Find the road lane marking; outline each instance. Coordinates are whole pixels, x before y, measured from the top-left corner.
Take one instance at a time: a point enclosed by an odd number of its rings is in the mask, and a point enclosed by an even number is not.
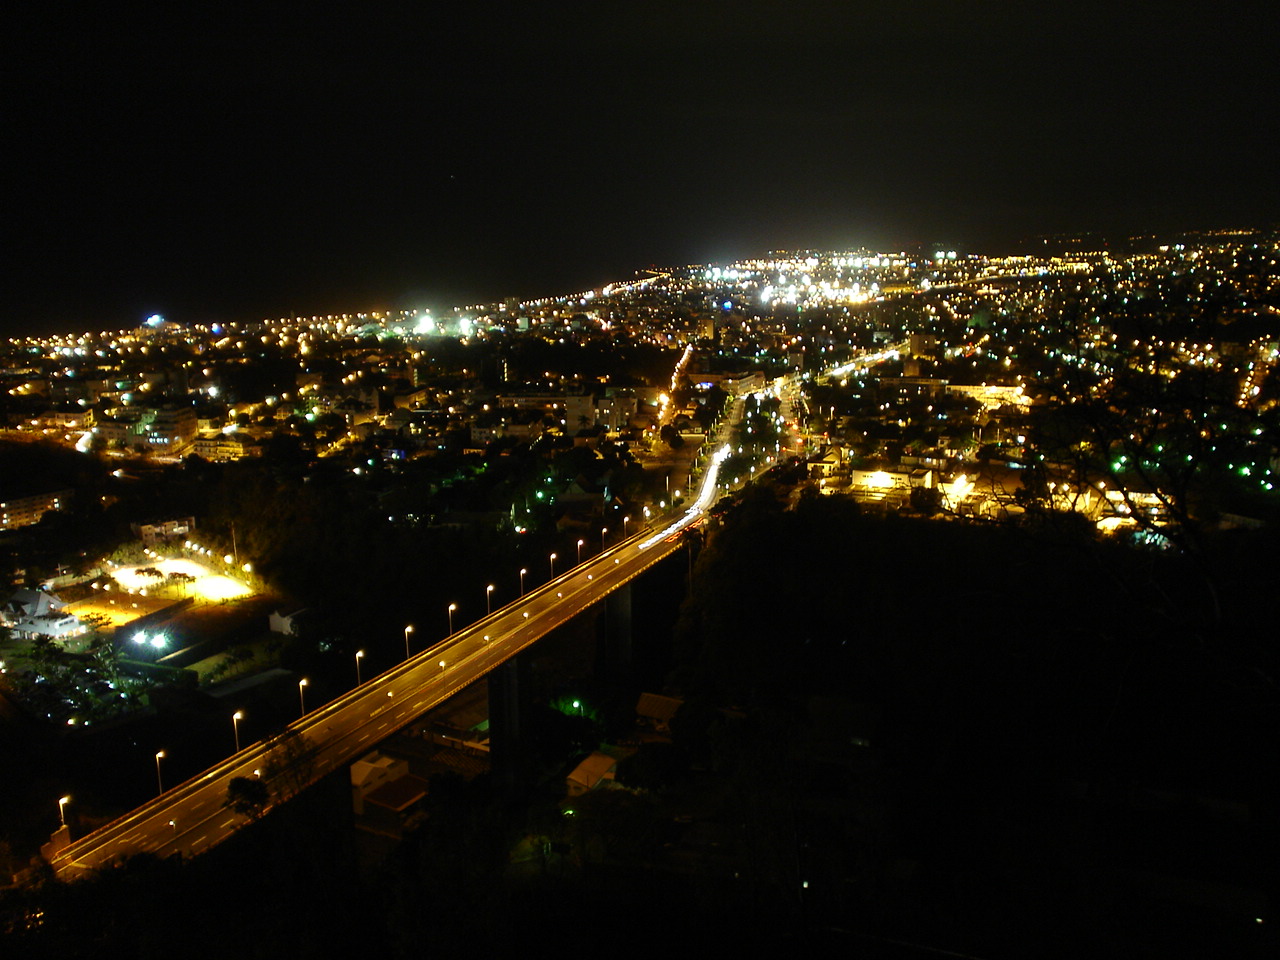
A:
[[[591,572],[580,586],[569,588],[569,597],[560,590],[554,600],[549,596],[535,598],[518,619],[513,614],[503,618],[499,629],[508,634],[503,643],[483,646],[473,637],[461,637],[450,648],[458,656],[457,667],[463,668],[446,689],[433,682],[435,678],[428,663],[415,664],[403,673],[415,686],[421,684],[425,695],[415,702],[412,711],[419,714],[437,706],[460,686],[474,681],[494,666],[494,650],[505,652],[515,643],[520,649],[527,648],[534,624],[527,617],[530,609],[536,612],[543,626],[538,629],[539,636],[566,622],[581,610],[566,611],[563,599],[572,599],[577,609],[592,602],[611,587],[611,582],[619,578],[620,559],[615,555],[613,564],[603,570],[601,583],[595,583]],[[243,753],[232,761],[204,774],[202,783],[192,785],[156,809],[183,810],[188,817],[196,813],[212,818],[220,805],[211,795],[234,776],[243,775],[258,759],[258,753],[247,756]],[[383,719],[374,731],[356,724],[349,730],[337,735],[336,740],[346,739],[350,732],[364,732],[357,742],[361,745],[375,735],[379,736],[390,727],[403,725],[412,716],[398,703],[404,703],[407,698],[395,704],[400,709],[378,710]],[[370,694],[337,702],[324,708],[329,722],[323,725],[332,740],[334,736],[332,721],[346,711],[363,704],[366,710],[372,702]],[[137,842],[159,829],[167,833],[174,828],[168,826],[152,828],[141,827],[135,819],[123,842]],[[635,547],[636,558],[627,557],[627,575],[634,576],[652,565]],[[334,743],[332,753],[340,757],[345,750],[340,743]],[[214,842],[205,834],[195,843],[208,845]],[[384,707],[391,707],[393,702],[379,695],[385,691],[377,691]],[[303,728],[309,731],[321,726],[313,720]],[[100,843],[105,845],[121,842],[105,836]],[[234,818],[220,828],[224,832],[235,822]],[[440,688],[440,695],[426,692]],[[607,564],[608,560],[601,557],[599,564]],[[469,675],[469,679],[462,682],[458,679]]]

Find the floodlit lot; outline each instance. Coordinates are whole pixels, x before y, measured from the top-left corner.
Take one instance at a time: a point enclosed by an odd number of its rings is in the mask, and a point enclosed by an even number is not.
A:
[[[175,601],[165,598],[136,596],[123,592],[113,591],[104,593],[93,598],[67,604],[66,611],[78,617],[83,617],[90,614],[101,616],[110,627],[118,627],[129,623],[141,617],[171,605]]]
[[[174,590],[176,596],[188,596],[207,601],[219,601],[249,596],[253,592],[248,586],[230,577],[216,573],[203,564],[189,559],[169,559],[146,565],[115,568],[111,575],[127,590],[139,591],[146,589],[150,593]],[[185,587],[179,586],[172,587],[153,578],[141,575],[137,572],[148,567],[153,567],[166,575],[178,573],[193,577],[194,581]]]
[[[253,591],[240,581],[213,571],[201,563],[186,559],[171,559],[143,565],[116,568],[110,572],[120,587],[94,591],[94,595],[68,605],[67,611],[78,616],[93,614],[100,616],[112,627],[118,627],[171,605],[176,601],[189,597],[198,601],[218,602],[251,596]],[[152,566],[166,576],[177,573],[194,578],[188,583],[176,583],[142,575],[137,571]]]

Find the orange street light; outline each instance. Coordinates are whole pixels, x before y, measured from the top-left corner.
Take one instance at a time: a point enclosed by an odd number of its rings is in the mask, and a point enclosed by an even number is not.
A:
[[[160,762],[166,755],[164,749],[156,752],[155,757],[158,791],[161,795],[164,792],[161,774],[161,766]]]
[[[410,645],[409,636],[414,630],[413,625],[406,625],[404,629],[404,633],[406,656],[406,661],[410,656]]]
[[[362,650],[358,650],[355,654],[355,663],[357,675],[357,684],[358,686],[362,684],[361,671],[361,660],[365,657],[365,652]]]
[[[304,717],[306,712],[305,703],[305,689],[308,685],[308,678],[301,678],[298,683],[300,700],[300,715]]]
[[[243,719],[244,715],[242,711],[237,711],[232,715],[233,725],[233,729],[235,737],[235,749],[236,753],[240,752],[240,741],[238,729],[238,722]]]

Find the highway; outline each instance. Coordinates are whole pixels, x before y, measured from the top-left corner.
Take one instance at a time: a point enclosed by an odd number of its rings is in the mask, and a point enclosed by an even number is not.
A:
[[[224,806],[232,779],[259,777],[268,784],[269,807],[287,800],[326,775],[354,761],[403,728],[677,550],[682,532],[699,523],[723,491],[718,481],[719,467],[731,453],[727,440],[743,415],[746,399],[738,397],[716,433],[696,497],[680,513],[660,519],[527,594],[292,723],[276,738],[251,744],[220,763],[65,847],[50,859],[57,876],[72,880],[136,853],[199,855],[226,839],[250,820]],[[783,400],[783,415],[794,418],[800,378],[792,376],[776,380],[773,389]],[[869,354],[845,366],[851,368],[880,360],[883,354]],[[690,350],[684,351],[678,371],[688,362]]]
[[[260,777],[268,783],[271,805],[283,802],[326,775],[366,753],[379,742],[404,727],[678,549],[681,532],[696,524],[717,498],[718,467],[730,451],[723,443],[710,460],[697,498],[680,515],[635,533],[522,597],[290,724],[283,736],[250,745],[210,769],[69,845],[53,857],[50,864],[61,879],[73,879],[135,853],[198,855],[221,842],[249,820],[224,806],[231,779]]]

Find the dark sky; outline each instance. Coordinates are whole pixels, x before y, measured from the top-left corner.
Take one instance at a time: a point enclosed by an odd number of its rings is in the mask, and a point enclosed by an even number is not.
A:
[[[1266,5],[985,2],[596,2],[576,4],[421,3],[413,13],[391,14],[376,4],[346,4],[341,14],[298,3],[243,15],[184,4],[151,5],[135,17],[126,4],[87,14],[84,3],[45,4],[27,19],[9,17],[7,144],[18,170],[7,179],[3,220],[8,294],[0,304],[0,333],[129,327],[154,311],[183,322],[423,305],[584,289],[651,263],[689,263],[780,248],[933,244],[996,252],[1025,235],[1082,230],[1127,231],[1270,224],[1280,217],[1276,165],[1277,17]]]

